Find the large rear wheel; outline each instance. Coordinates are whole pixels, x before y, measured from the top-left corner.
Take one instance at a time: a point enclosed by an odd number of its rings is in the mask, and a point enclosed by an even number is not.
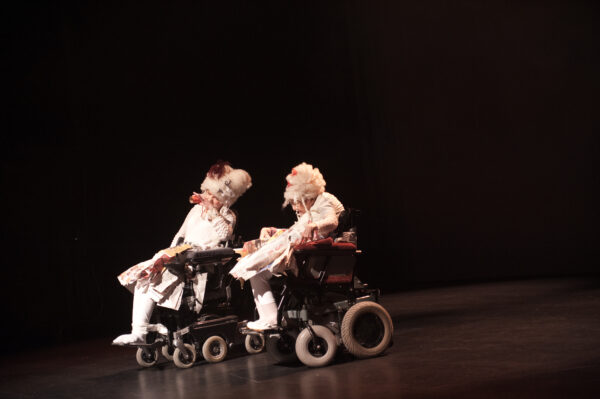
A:
[[[366,358],[376,356],[384,352],[390,344],[393,332],[393,325],[392,320],[388,312],[382,306],[375,302],[369,301],[365,301],[353,305],[346,313],[342,321],[341,331],[342,341],[350,353],[359,358]]]

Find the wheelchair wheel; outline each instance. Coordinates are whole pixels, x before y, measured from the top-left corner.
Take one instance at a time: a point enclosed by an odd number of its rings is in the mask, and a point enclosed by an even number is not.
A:
[[[174,360],[173,359],[174,348],[172,346],[168,345],[165,345],[161,347],[161,352],[164,358],[165,358],[170,361]]]
[[[222,337],[214,335],[208,338],[204,343],[202,347],[202,352],[203,356],[208,362],[215,363],[223,361],[227,355],[228,349],[226,341]]]
[[[337,350],[337,341],[334,334],[326,327],[319,325],[313,325],[314,337],[311,334],[309,328],[302,330],[298,336],[295,345],[296,354],[302,363],[310,367],[322,367],[332,362]]]
[[[375,302],[369,301],[354,304],[346,313],[342,321],[341,330],[342,342],[351,354],[359,358],[366,358],[376,356],[384,352],[391,342],[393,331],[393,324],[390,315],[382,306]]]
[[[245,348],[247,352],[251,354],[255,354],[259,353],[263,351],[265,347],[265,337],[261,334],[247,334],[245,340]]]
[[[155,365],[158,360],[158,348],[144,348],[138,347],[136,354],[136,360],[139,365],[143,367],[151,367]]]
[[[298,359],[295,350],[295,343],[298,332],[294,331],[287,331],[277,334],[269,335],[266,339],[266,348],[267,352],[276,363],[284,364],[295,363]]]
[[[186,343],[184,344],[187,353],[183,353],[179,348],[175,348],[173,355],[173,360],[175,365],[180,368],[189,368],[193,366],[196,360],[197,355],[196,350],[194,345]]]

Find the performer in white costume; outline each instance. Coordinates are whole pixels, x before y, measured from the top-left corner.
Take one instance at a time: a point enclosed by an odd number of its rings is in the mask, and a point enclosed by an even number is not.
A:
[[[237,278],[251,281],[254,298],[259,315],[259,319],[248,323],[248,328],[261,331],[275,327],[277,323],[277,307],[268,280],[274,275],[290,269],[294,272],[295,264],[291,260],[294,246],[307,240],[325,238],[337,228],[339,215],[345,209],[340,201],[330,193],[325,192],[326,183],[319,169],[305,163],[301,163],[292,169],[291,173],[286,177],[287,185],[284,195],[285,200],[284,207],[290,204],[297,214],[298,220],[289,229],[279,229],[270,227],[262,228],[258,244],[260,248],[240,260],[230,273]]]
[[[218,247],[231,237],[236,221],[235,213],[228,208],[252,185],[250,175],[242,169],[234,169],[226,162],[219,161],[211,167],[201,186],[202,194],[194,193],[190,198],[190,202],[195,204],[188,214],[181,227],[173,239],[170,247],[155,254],[153,258],[131,267],[118,276],[119,282],[134,294],[132,314],[132,330],[130,334],[121,335],[113,341],[113,345],[133,345],[145,343],[150,320],[155,304],[177,310],[181,303],[184,283],[183,279],[165,269],[164,264],[177,254],[189,250],[204,250]],[[206,274],[195,275],[192,282],[196,298],[200,299],[196,306],[196,312],[200,309],[206,283]]]

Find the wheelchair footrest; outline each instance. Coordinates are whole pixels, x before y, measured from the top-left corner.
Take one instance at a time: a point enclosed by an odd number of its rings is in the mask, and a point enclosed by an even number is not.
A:
[[[237,322],[238,321],[238,317],[234,315],[231,315],[227,316],[209,319],[197,321],[198,322],[193,323],[192,328],[197,329],[225,323]]]
[[[136,348],[150,348],[161,347],[167,344],[167,340],[161,337],[150,343],[144,343],[122,344],[117,344],[119,345],[114,344],[112,345],[118,346]]]
[[[267,335],[281,333],[283,330],[283,328],[279,326],[278,327],[264,330],[257,330],[251,329],[244,325],[239,330],[242,335]]]

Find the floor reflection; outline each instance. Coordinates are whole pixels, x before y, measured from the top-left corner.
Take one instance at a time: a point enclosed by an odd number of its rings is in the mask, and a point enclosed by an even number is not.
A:
[[[212,364],[201,361],[189,369],[180,369],[162,358],[156,367],[145,369],[136,364],[134,351],[109,346],[111,340],[81,343],[67,349],[33,352],[5,360],[0,370],[0,398],[111,398],[178,399],[207,397],[240,399],[399,398],[526,398],[533,397],[556,398],[570,397],[594,399],[600,397],[600,319],[592,316],[600,313],[600,288],[575,279],[557,279],[434,289],[398,294],[384,298],[395,321],[394,344],[382,357],[360,360],[339,354],[333,365],[313,370],[300,364],[293,366],[275,365],[268,354],[244,355],[240,350],[222,363]]]

